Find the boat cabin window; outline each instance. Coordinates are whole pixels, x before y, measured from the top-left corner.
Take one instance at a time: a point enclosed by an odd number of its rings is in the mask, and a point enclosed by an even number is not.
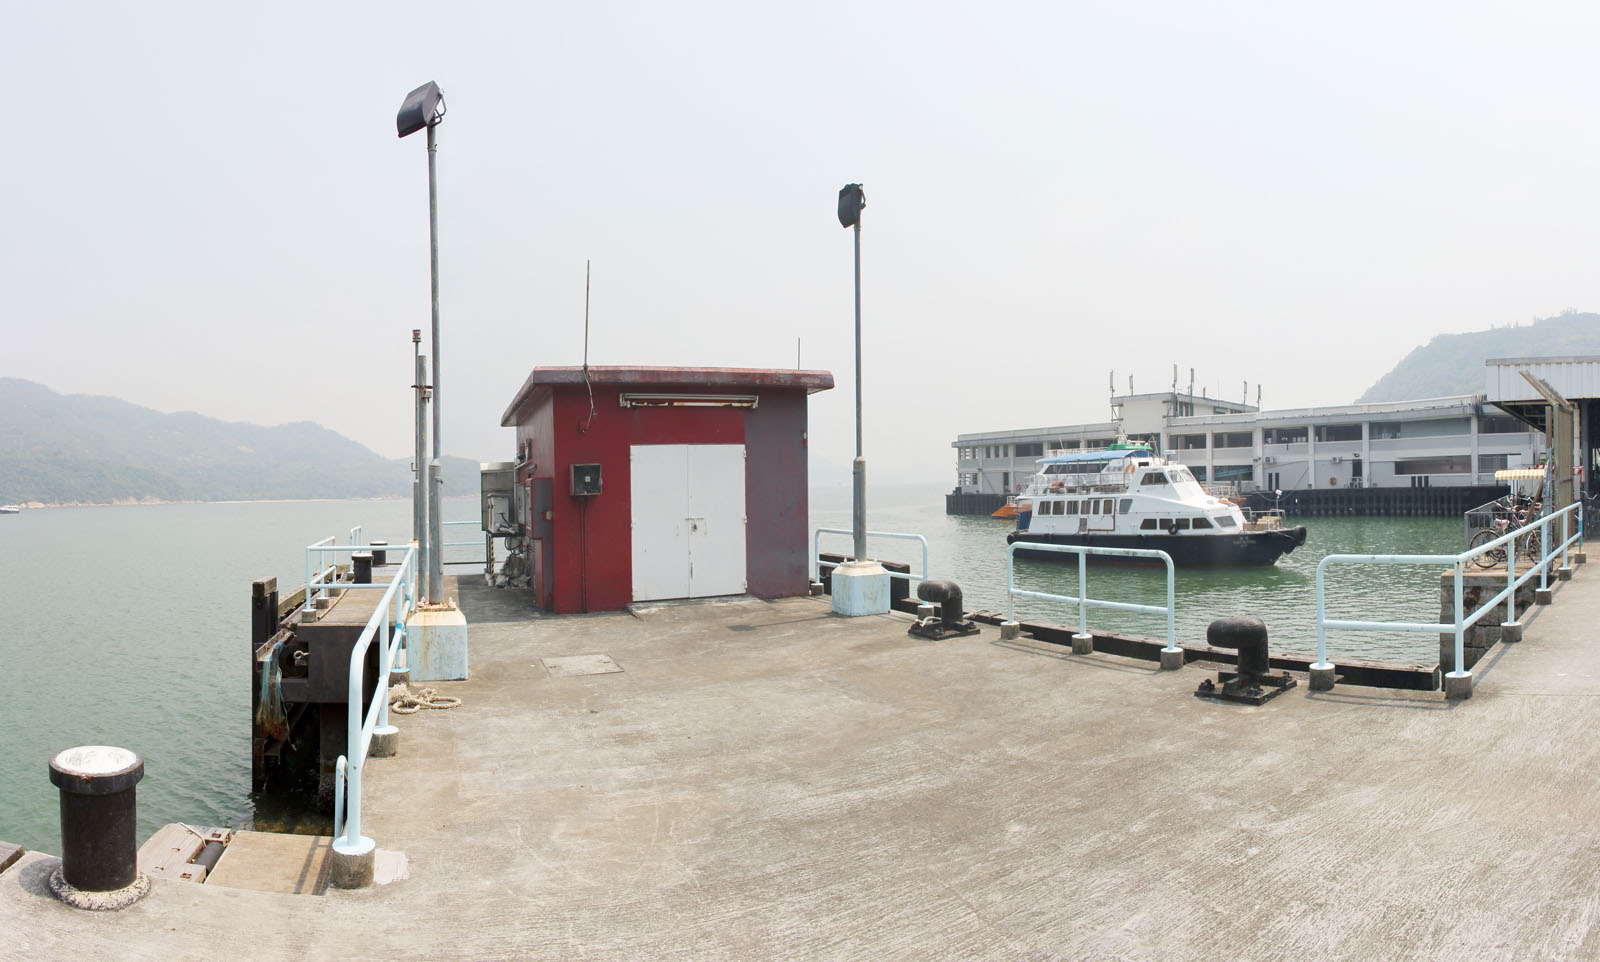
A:
[[[1158,470],[1153,470],[1143,476],[1140,482],[1141,485],[1164,485],[1168,482],[1166,476]]]
[[[1051,514],[1061,515],[1065,506],[1065,502],[1058,500],[1056,500],[1051,502],[1052,506]]]
[[[1230,516],[1225,515],[1223,516],[1218,516],[1215,520],[1217,528],[1231,528],[1236,527],[1236,521]]]
[[[1102,503],[1102,513],[1107,515],[1114,514],[1114,504],[1113,499],[1105,499]]]
[[[1175,530],[1188,530],[1190,526],[1188,518],[1178,518],[1176,519],[1171,519],[1170,526]]]
[[[1100,502],[1097,500],[1086,502],[1086,513],[1096,515],[1100,514]]]
[[[1158,526],[1157,519],[1153,518],[1144,518],[1140,526],[1141,530],[1155,530]]]
[[[1131,509],[1132,501],[1131,497],[1119,500],[1118,512],[1124,515],[1128,514]]]
[[[1210,520],[1204,517],[1197,517],[1192,520],[1192,527],[1197,530],[1202,529],[1212,529],[1213,526]]]

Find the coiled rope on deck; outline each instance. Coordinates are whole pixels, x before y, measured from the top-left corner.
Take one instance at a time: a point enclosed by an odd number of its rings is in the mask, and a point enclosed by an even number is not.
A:
[[[426,709],[447,709],[457,707],[462,703],[459,697],[442,695],[432,688],[423,688],[412,691],[406,683],[402,682],[390,687],[388,695],[391,711],[400,714],[411,714]]]

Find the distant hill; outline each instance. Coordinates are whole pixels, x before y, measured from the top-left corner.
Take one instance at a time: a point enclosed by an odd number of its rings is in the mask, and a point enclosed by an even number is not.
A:
[[[189,412],[165,414],[110,397],[60,394],[31,381],[0,377],[0,502],[61,504],[142,501],[197,501],[408,496],[411,490],[410,461],[386,459],[358,443],[309,421],[270,427],[220,421]],[[446,457],[446,493],[462,494],[478,492],[477,462]]]
[[[1484,361],[1490,358],[1548,355],[1600,355],[1600,314],[1567,312],[1559,316],[1477,332],[1439,335],[1411,352],[1356,400],[1360,402],[1393,401],[1482,393],[1485,381]]]

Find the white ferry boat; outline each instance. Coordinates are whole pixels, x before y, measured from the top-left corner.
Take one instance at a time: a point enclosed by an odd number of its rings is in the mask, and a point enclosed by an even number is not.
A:
[[[20,505],[11,504],[13,505],[0,505],[0,514],[19,514],[22,509]]]
[[[1156,455],[1141,445],[1115,444],[1103,450],[1084,451],[1041,459],[1031,484],[1018,498],[1018,528],[1008,536],[1008,543],[1070,544],[1101,547],[1158,549],[1168,552],[1176,565],[1268,565],[1306,542],[1306,528],[1283,526],[1281,513],[1246,514],[1238,505],[1207,494],[1186,466]],[[1018,548],[1017,555],[1075,561],[1076,555],[1054,552],[1031,552]]]

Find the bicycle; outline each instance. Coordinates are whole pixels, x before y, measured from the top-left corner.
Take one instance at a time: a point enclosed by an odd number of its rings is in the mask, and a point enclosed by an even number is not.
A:
[[[1475,533],[1469,542],[1468,549],[1472,550],[1504,536],[1507,532],[1524,526],[1538,519],[1542,513],[1540,504],[1525,496],[1512,497],[1507,495],[1494,502],[1505,511],[1505,516],[1493,518],[1488,526]],[[1541,541],[1539,531],[1535,529],[1518,538],[1513,538],[1511,544],[1518,554],[1523,554],[1531,560],[1537,560],[1540,555]],[[1507,552],[1503,545],[1483,552],[1473,557],[1472,562],[1480,568],[1491,568],[1506,564]]]

